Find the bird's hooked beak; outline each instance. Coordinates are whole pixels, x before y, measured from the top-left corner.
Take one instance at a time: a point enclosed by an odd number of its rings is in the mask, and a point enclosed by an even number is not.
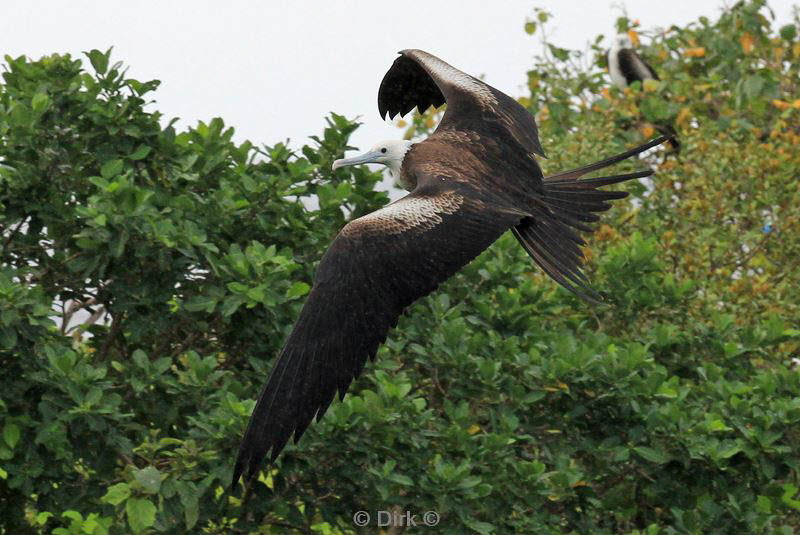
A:
[[[342,167],[349,166],[371,163],[383,163],[378,160],[385,155],[378,151],[371,151],[355,157],[335,160],[332,165],[332,171]]]

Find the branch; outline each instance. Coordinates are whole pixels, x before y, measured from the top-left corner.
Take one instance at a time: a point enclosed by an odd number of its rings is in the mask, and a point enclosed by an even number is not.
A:
[[[91,316],[83,323],[68,331],[75,331],[73,335],[74,338],[79,338],[82,333],[86,331],[86,329],[98,321],[103,315],[106,311],[105,307],[102,304],[97,310],[93,312]]]
[[[84,301],[73,300],[65,311],[62,316],[62,323],[61,330],[62,334],[67,334],[67,327],[72,317],[77,311],[93,305],[97,304],[97,297],[92,297]],[[103,310],[102,305],[100,310]]]
[[[19,222],[11,231],[4,241],[3,245],[3,249],[6,249],[13,239],[23,224],[27,221],[28,217],[22,218]]]
[[[97,355],[97,361],[104,361],[114,339],[117,335],[120,329],[122,321],[124,317],[124,313],[119,313],[121,314],[117,317],[112,316],[111,327]]]

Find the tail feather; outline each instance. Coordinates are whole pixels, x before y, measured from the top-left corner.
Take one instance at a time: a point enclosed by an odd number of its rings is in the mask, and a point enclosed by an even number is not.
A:
[[[612,205],[606,202],[627,197],[627,192],[598,190],[599,187],[653,175],[653,171],[649,169],[636,172],[578,180],[582,176],[620,162],[671,139],[667,136],[663,136],[628,151],[586,166],[559,173],[543,178],[543,191],[530,211],[531,216],[525,218],[512,230],[515,236],[526,251],[545,272],[566,289],[591,302],[602,302],[602,297],[590,287],[588,279],[582,270],[583,254],[579,246],[586,244],[575,231],[589,232],[593,229],[588,224],[600,220],[596,212],[608,210]]]
[[[676,130],[672,124],[662,124],[660,125],[656,125],[655,127],[658,132],[669,138],[668,142],[672,150],[667,154],[678,155],[681,149],[681,145],[678,139]]]
[[[668,140],[671,136],[661,136],[630,150],[583,167],[570,170],[555,174],[544,178],[544,182],[547,183],[558,181],[573,180],[581,177],[589,173],[609,166],[639,154],[649,149],[659,145]]]
[[[612,205],[604,202],[592,202],[592,199],[584,199],[562,200],[556,197],[553,192],[546,190],[546,195],[539,200],[557,209],[559,208],[574,211],[578,210],[583,211],[600,212],[609,210]]]
[[[555,175],[545,178],[545,183],[556,188],[565,185],[573,190],[580,189],[592,189],[601,186],[614,184],[626,181],[631,179],[642,178],[646,177],[652,174],[652,170],[646,170],[623,174],[585,179],[577,182],[574,180],[551,180]]]

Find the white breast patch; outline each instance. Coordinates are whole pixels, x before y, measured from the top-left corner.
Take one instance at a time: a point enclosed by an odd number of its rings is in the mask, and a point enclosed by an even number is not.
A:
[[[627,81],[621,71],[618,53],[618,50],[613,50],[609,54],[609,74],[614,84],[621,89],[627,88]]]

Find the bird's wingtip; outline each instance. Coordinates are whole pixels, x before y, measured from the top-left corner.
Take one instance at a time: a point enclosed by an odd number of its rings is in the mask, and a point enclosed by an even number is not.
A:
[[[244,468],[244,462],[241,457],[237,459],[234,469],[229,487],[230,491],[234,490],[238,484],[241,478]]]
[[[667,134],[669,135],[662,135],[654,139],[647,144],[653,143],[652,144],[652,146],[656,146],[675,138],[676,136],[672,134]]]

